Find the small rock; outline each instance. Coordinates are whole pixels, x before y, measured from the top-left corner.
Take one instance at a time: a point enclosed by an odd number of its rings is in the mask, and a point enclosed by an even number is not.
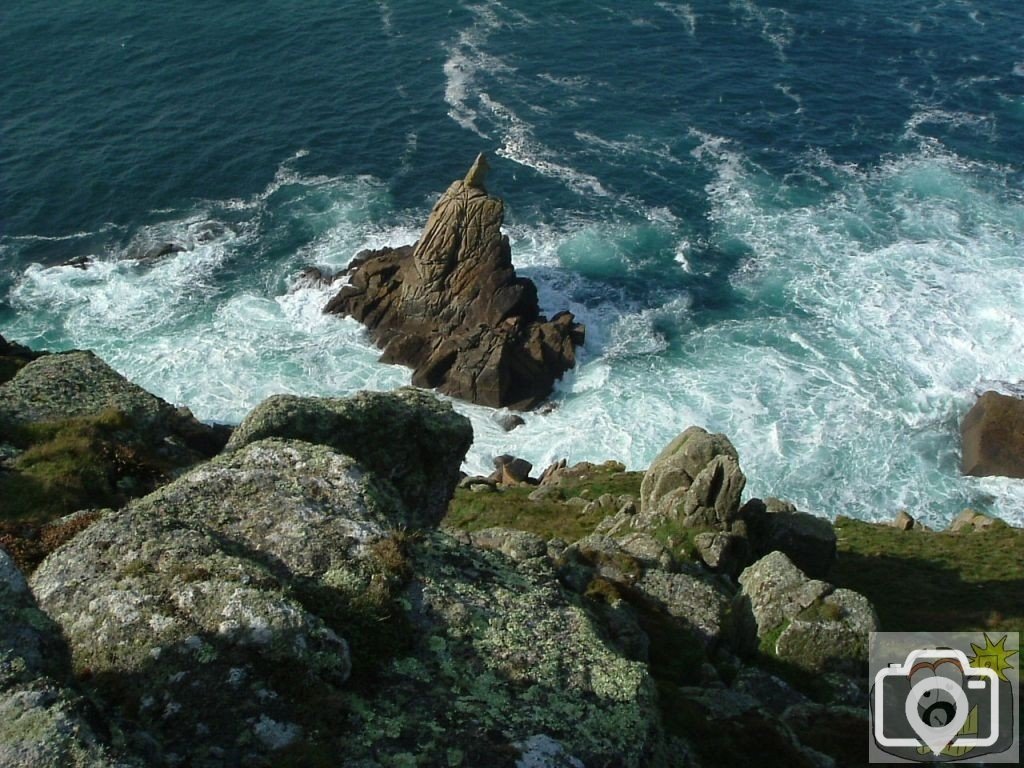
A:
[[[539,480],[539,485],[544,486],[557,484],[567,467],[567,460],[563,458],[549,465],[542,473]]]
[[[970,509],[965,509],[949,525],[948,530],[952,532],[973,531],[983,532],[1006,526],[1006,524],[1000,519],[983,514]]]
[[[522,531],[499,528],[489,528],[469,533],[472,545],[481,549],[494,550],[500,551],[512,560],[518,562],[547,555],[548,545],[542,538],[534,534]]]
[[[526,423],[525,419],[518,414],[510,412],[506,410],[499,410],[492,415],[492,419],[507,432],[509,432]]]
[[[911,530],[915,525],[915,519],[905,510],[901,510],[892,522],[892,526],[902,531]]]
[[[527,498],[533,502],[541,502],[560,499],[560,494],[557,488],[550,486],[540,486],[529,494]]]

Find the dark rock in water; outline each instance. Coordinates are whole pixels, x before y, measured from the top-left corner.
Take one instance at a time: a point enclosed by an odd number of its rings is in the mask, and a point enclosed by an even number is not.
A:
[[[92,265],[92,261],[91,257],[83,255],[73,257],[61,263],[59,266],[68,266],[84,270]]]
[[[417,245],[361,252],[348,270],[349,282],[326,306],[324,312],[354,317],[367,326],[374,341],[383,348],[382,361],[407,365],[414,369],[413,384],[484,405],[525,410],[537,406],[551,393],[554,381],[575,365],[575,347],[584,343],[584,328],[566,311],[547,319],[540,315],[535,284],[515,275],[508,238],[501,233],[503,203],[482,188],[487,162],[481,154],[464,180],[454,182],[436,204]]]
[[[1024,399],[1003,395],[993,391],[988,391],[981,395],[976,403],[966,415],[961,425],[962,447],[962,470],[964,474],[975,476],[1001,476],[1024,479]]]
[[[526,424],[525,420],[520,415],[506,411],[499,411],[494,414],[493,419],[496,423],[502,427],[506,432],[511,431]]]
[[[140,260],[145,261],[152,261],[163,257],[164,256],[186,251],[185,247],[179,244],[171,242],[165,242],[153,246],[148,249],[141,255]]]
[[[311,266],[303,269],[298,276],[292,286],[292,290],[296,290],[304,288],[317,288],[330,285],[333,283],[337,276],[333,274],[325,272],[317,267]]]

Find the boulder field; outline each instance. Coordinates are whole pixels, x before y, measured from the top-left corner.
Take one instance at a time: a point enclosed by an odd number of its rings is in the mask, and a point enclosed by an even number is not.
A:
[[[0,547],[0,764],[7,766],[268,766],[747,766],[754,754],[762,765],[809,766],[861,765],[866,761],[866,654],[868,634],[881,626],[871,600],[833,577],[838,557],[835,527],[778,499],[741,499],[747,481],[729,438],[691,426],[668,445],[640,478],[620,466],[556,463],[533,481],[528,462],[500,456],[492,478],[461,478],[459,468],[472,440],[471,425],[446,402],[415,388],[343,398],[270,397],[226,436],[136,387],[87,352],[30,359],[0,389],[0,416],[9,434],[47,441],[55,418],[85,419],[114,410],[124,418],[101,437],[103,446],[130,444],[165,463],[165,473],[111,503],[47,523],[63,532],[37,561]],[[505,526],[467,525],[450,503],[457,489],[474,509],[513,509],[541,532],[560,527],[565,537]],[[30,473],[35,445],[11,445],[13,458],[0,466],[0,483]],[[1001,529],[973,512],[960,523],[971,541]],[[635,495],[620,491],[635,480]]]

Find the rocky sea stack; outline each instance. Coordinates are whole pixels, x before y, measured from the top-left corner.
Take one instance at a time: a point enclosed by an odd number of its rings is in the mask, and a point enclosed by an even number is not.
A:
[[[437,202],[416,245],[360,252],[347,272],[349,283],[326,305],[324,312],[354,317],[367,326],[374,341],[383,349],[382,362],[406,364],[414,369],[413,384],[483,405],[528,410],[539,404],[551,393],[554,382],[575,365],[575,348],[584,343],[584,327],[568,312],[559,312],[549,320],[540,313],[535,285],[529,280],[515,275],[508,238],[501,233],[504,210],[502,200],[489,195],[482,184],[488,165],[481,153],[464,179],[455,181]]]

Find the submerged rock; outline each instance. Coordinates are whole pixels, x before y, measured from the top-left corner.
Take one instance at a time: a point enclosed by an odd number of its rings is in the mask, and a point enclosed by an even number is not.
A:
[[[962,470],[964,474],[976,476],[1003,476],[1015,478],[1024,478],[1024,399],[989,391],[982,394],[963,420],[961,427],[962,447]]]
[[[560,312],[548,320],[540,314],[536,288],[530,280],[515,275],[508,238],[501,233],[503,202],[483,189],[486,161],[481,154],[464,180],[455,181],[436,203],[417,245],[363,252],[355,258],[348,272],[349,282],[326,306],[324,312],[353,317],[367,326],[373,339],[384,350],[380,360],[412,367],[414,384],[483,405],[524,410],[537,406],[551,393],[554,381],[575,365],[575,347],[584,343],[584,328],[567,312]]]

